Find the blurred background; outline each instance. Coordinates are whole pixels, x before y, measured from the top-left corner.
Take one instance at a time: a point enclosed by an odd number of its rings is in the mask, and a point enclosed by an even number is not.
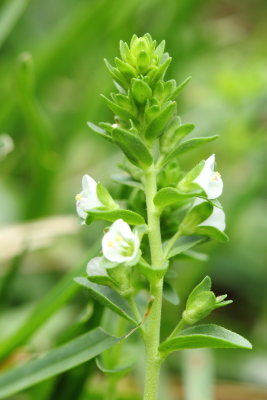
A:
[[[75,211],[74,196],[80,189],[81,176],[87,173],[116,190],[111,183],[111,176],[121,158],[115,147],[97,137],[87,127],[86,122],[111,121],[111,114],[100,97],[100,93],[107,95],[114,87],[102,61],[105,56],[111,63],[118,54],[119,40],[129,41],[133,33],[141,36],[148,31],[157,42],[165,38],[167,50],[173,58],[167,77],[181,81],[191,74],[193,78],[177,101],[182,121],[196,124],[195,135],[220,134],[219,141],[180,159],[183,168],[189,168],[215,151],[219,170],[223,176],[225,188],[222,200],[227,216],[227,232],[230,237],[229,244],[209,244],[204,247],[209,256],[208,262],[182,260],[178,267],[179,276],[176,282],[181,301],[178,307],[165,304],[166,309],[163,336],[173,325],[173,315],[182,309],[185,298],[194,285],[207,273],[212,277],[216,294],[227,292],[234,304],[212,315],[209,320],[245,335],[254,345],[253,351],[222,350],[214,353],[196,355],[197,361],[187,359],[182,368],[186,377],[186,365],[191,362],[197,367],[210,356],[216,378],[218,399],[266,399],[256,391],[267,386],[267,215],[266,211],[267,139],[267,2],[263,0],[237,2],[233,0],[165,0],[164,4],[158,0],[46,0],[0,0],[0,264],[0,355],[3,361],[0,369],[16,364],[57,344],[99,322],[100,310],[77,288],[69,283],[83,265],[99,248],[94,244],[101,234],[104,224],[98,223],[91,227],[81,227]],[[22,400],[63,399],[101,399],[101,374],[97,373],[94,362],[69,373],[28,390],[13,398]],[[181,381],[181,357],[175,353],[166,365],[164,378],[175,392],[177,383]],[[122,399],[139,399],[135,385],[137,374],[123,382],[120,390]],[[234,383],[244,384],[249,387],[238,393]]]

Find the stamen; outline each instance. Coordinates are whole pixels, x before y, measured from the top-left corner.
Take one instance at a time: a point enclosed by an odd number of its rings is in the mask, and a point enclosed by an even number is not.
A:
[[[221,177],[220,173],[216,171],[216,173],[215,171],[211,177],[211,181],[214,182],[218,182]]]
[[[78,201],[82,199],[82,196],[80,192],[79,195],[78,193],[75,197],[75,200]]]

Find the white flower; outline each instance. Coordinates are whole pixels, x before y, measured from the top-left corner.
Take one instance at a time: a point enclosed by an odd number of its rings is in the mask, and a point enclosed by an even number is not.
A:
[[[106,270],[103,266],[103,263],[101,263],[103,257],[95,257],[89,261],[87,265],[86,270],[88,276],[108,276]]]
[[[223,210],[215,206],[213,206],[213,210],[210,216],[204,221],[197,226],[213,227],[223,232],[224,231],[226,227],[225,218],[225,214]],[[193,207],[194,207],[206,201],[202,199],[196,199],[193,205]]]
[[[193,183],[197,184],[204,190],[206,194],[208,199],[215,199],[219,197],[222,193],[223,189],[223,182],[221,178],[221,176],[218,172],[214,171],[215,163],[215,155],[213,154],[206,160],[203,168],[198,176],[194,179]]]
[[[80,217],[84,219],[86,219],[88,210],[103,206],[102,202],[98,198],[96,190],[97,184],[89,175],[84,175],[82,179],[82,191],[78,194],[77,194],[75,198],[76,200],[76,206],[77,212]]]
[[[140,248],[140,241],[137,232],[133,233],[127,223],[121,219],[118,219],[111,225],[108,232],[104,236],[102,240],[102,249],[104,257],[108,260],[112,262],[121,263],[128,263],[129,265],[133,265],[137,262],[140,255],[139,246]]]

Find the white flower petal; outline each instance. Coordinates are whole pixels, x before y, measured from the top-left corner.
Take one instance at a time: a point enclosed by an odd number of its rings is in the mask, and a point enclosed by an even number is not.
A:
[[[226,227],[225,218],[225,214],[223,210],[215,206],[213,206],[213,210],[211,215],[204,221],[197,226],[210,226],[216,228],[221,231],[224,231]],[[194,201],[193,206],[194,207],[206,201],[203,199],[199,199],[199,198]]]
[[[139,253],[140,241],[138,235],[133,233],[127,223],[121,219],[114,222],[110,227],[109,231],[105,234],[102,240],[102,249],[104,257],[108,260],[112,262],[121,263],[125,262],[129,263],[133,263],[137,258]]]
[[[206,194],[209,199],[215,199],[219,197],[222,193],[223,189],[223,182],[219,173],[214,171],[215,163],[215,155],[213,154],[206,160],[203,168],[199,175],[195,178],[193,182],[197,184],[204,190]]]
[[[89,261],[87,265],[86,270],[88,276],[107,276],[106,270],[103,267],[101,263],[101,259],[102,261],[103,257],[95,257]]]
[[[88,210],[103,206],[102,202],[98,199],[97,193],[96,191],[97,183],[88,175],[84,175],[82,179],[82,192],[79,193],[76,197],[76,204],[77,212],[80,217],[84,219],[86,219]]]

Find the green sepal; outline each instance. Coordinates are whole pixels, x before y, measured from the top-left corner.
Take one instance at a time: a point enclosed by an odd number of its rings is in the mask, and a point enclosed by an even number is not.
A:
[[[124,129],[119,128],[115,128],[112,132],[112,138],[115,143],[117,143],[128,159],[135,165],[142,169],[148,168],[153,162],[153,158],[150,152],[142,141],[136,136],[128,131]]]
[[[201,233],[197,230],[199,229],[198,225],[200,224],[208,218],[212,213],[213,209],[213,205],[208,202],[204,202],[197,205],[190,209],[182,222],[180,226],[180,230],[182,234],[189,235],[194,233],[199,234]]]
[[[87,124],[90,129],[94,132],[96,133],[103,138],[110,142],[112,142],[112,138],[106,131],[106,130],[101,128],[89,121],[88,120]]]
[[[107,271],[107,264],[111,263],[103,257],[94,257],[89,263],[93,261],[96,263],[96,268],[94,264],[94,267],[92,272],[91,270],[89,275],[88,270],[87,271],[87,279],[92,282],[97,284],[102,285],[108,286],[114,288],[115,284],[115,282],[108,276]]]
[[[110,288],[100,285],[95,284],[91,282],[87,279],[83,277],[78,277],[73,280],[85,289],[86,289],[90,296],[92,297],[101,304],[108,308],[125,319],[136,325],[136,321],[132,311],[126,299],[120,296],[117,292]]]
[[[194,230],[196,234],[207,236],[212,239],[225,243],[229,241],[229,239],[228,235],[224,232],[212,226],[199,226]]]
[[[137,225],[136,227],[134,227],[133,231],[135,234],[136,232],[138,236],[140,241],[141,242],[145,234],[148,234],[149,230],[148,226],[145,224],[141,225]]]
[[[95,220],[103,220],[111,222],[113,222],[118,219],[122,219],[126,222],[131,225],[140,225],[145,224],[145,221],[143,217],[139,214],[133,211],[123,209],[109,210],[93,209],[88,211],[88,215],[85,221],[87,225],[89,225]]]
[[[175,111],[176,109],[176,102],[172,102],[167,105],[167,107],[160,112],[148,125],[145,131],[145,137],[149,140],[154,140],[160,136],[162,134],[165,127],[171,117]]]
[[[139,79],[133,79],[131,84],[131,88],[132,94],[135,100],[138,104],[145,104],[147,100],[151,98],[152,94],[152,91],[148,84],[143,80]]]
[[[187,84],[188,84],[192,77],[190,76],[187,78],[179,85],[177,87],[172,94],[172,98],[175,99],[181,92]]]
[[[129,365],[115,368],[111,369],[104,366],[99,357],[97,358],[96,359],[96,364],[99,370],[102,372],[106,375],[114,378],[117,379],[124,377],[126,375],[133,369],[134,365],[134,364]]]
[[[110,267],[106,269],[106,272],[113,282],[115,282],[116,288],[119,292],[121,296],[128,296],[132,291],[130,280],[130,269],[127,265],[123,264],[117,264],[115,265]]]
[[[120,53],[121,57],[124,62],[130,63],[132,62],[132,58],[129,47],[127,43],[120,40]]]
[[[113,199],[106,188],[99,182],[97,184],[96,190],[97,196],[100,201],[106,208],[110,210],[114,209],[118,209],[119,207],[118,205]]]
[[[185,349],[202,348],[222,348],[251,349],[252,347],[251,343],[246,339],[239,335],[220,326],[212,324],[205,324],[192,327],[188,328],[182,331],[178,336],[170,338],[163,342],[159,347],[159,351],[166,354],[179,350]]]
[[[183,142],[174,148],[174,150],[169,153],[164,160],[163,165],[167,163],[172,159],[186,152],[194,149],[204,144],[208,143],[217,139],[219,135],[213,135],[215,136],[205,137],[193,138]]]
[[[160,111],[160,106],[157,104],[151,104],[151,102],[147,102],[145,110],[145,120],[147,124],[148,124],[152,121],[159,115]]]
[[[156,48],[155,51],[155,55],[159,56],[158,57],[159,62],[160,61],[164,53],[166,43],[165,40],[162,40]]]
[[[154,203],[157,208],[162,211],[165,207],[183,200],[197,196],[204,193],[201,191],[195,191],[190,193],[186,193],[182,192],[175,188],[171,187],[165,187],[167,188],[160,189],[156,194],[154,198]]]
[[[131,113],[117,104],[112,101],[102,94],[101,95],[101,96],[104,100],[113,113],[122,119],[128,121],[129,119],[133,119],[134,117]]]
[[[193,296],[190,295],[191,299],[187,301],[185,310],[182,315],[183,316],[183,320],[186,324],[190,325],[194,324],[207,316],[215,309],[216,303],[216,298],[213,292],[209,291],[203,291]]]

